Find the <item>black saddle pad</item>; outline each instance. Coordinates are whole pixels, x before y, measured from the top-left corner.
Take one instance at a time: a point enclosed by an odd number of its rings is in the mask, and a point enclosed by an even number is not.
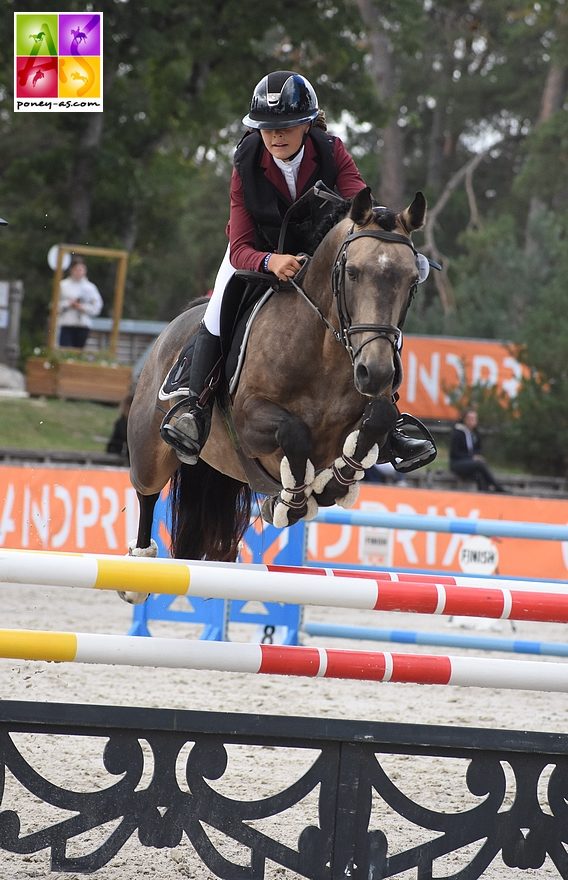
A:
[[[228,384],[236,370],[240,350],[244,335],[247,321],[254,307],[271,284],[268,280],[246,280],[235,275],[229,281],[224,293],[221,314],[221,349],[224,361],[224,372]],[[195,346],[195,336],[188,343],[171,369],[163,385],[163,392],[167,395],[174,395],[188,390],[191,364]]]
[[[225,366],[225,376],[229,382],[235,371],[247,321],[255,305],[270,286],[270,280],[248,281],[236,275],[229,280],[224,293],[220,320],[221,330],[221,345]]]

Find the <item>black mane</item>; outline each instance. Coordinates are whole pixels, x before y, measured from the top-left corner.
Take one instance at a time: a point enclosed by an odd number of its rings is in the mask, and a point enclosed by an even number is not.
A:
[[[339,223],[348,213],[350,209],[352,200],[346,200],[344,204],[336,206],[332,211],[325,216],[315,229],[312,238],[312,242],[311,253],[313,254],[329,230]]]
[[[334,208],[331,213],[327,214],[315,230],[312,237],[311,252],[313,254],[318,246],[329,231],[343,219],[348,215],[353,200],[346,200],[345,205],[340,205]],[[396,228],[396,213],[388,208],[384,207],[374,208],[375,221],[383,230],[391,232]]]

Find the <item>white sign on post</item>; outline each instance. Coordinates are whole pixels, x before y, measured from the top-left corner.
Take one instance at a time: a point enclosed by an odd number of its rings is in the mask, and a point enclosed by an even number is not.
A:
[[[459,551],[459,564],[461,569],[464,573],[478,575],[492,575],[496,572],[499,562],[499,555],[497,546],[493,541],[486,537],[482,536],[475,536],[465,539]]]
[[[49,266],[54,272],[57,266],[57,260],[59,248],[58,245],[54,245],[48,250],[47,261]],[[71,262],[71,255],[67,252],[63,254],[62,261],[62,266],[63,272],[67,270]]]
[[[393,563],[393,541],[394,533],[392,529],[376,527],[360,527],[359,554],[361,561],[364,565],[380,567],[392,567]]]

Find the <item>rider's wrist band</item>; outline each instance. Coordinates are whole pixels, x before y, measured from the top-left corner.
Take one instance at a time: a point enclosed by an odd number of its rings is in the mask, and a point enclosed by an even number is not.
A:
[[[269,261],[272,255],[271,253],[267,253],[263,260],[262,267],[264,272],[268,272],[269,271],[268,266]]]

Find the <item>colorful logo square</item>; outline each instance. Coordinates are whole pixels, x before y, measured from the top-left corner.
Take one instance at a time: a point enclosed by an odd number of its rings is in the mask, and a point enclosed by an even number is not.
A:
[[[83,14],[59,14],[59,55],[74,56],[81,55],[96,56],[100,55],[101,39],[101,13],[87,13]]]
[[[43,57],[20,57],[16,58],[17,74],[17,91],[18,97],[31,98],[58,98],[58,57]]]
[[[15,56],[54,56],[58,54],[58,15],[51,13],[44,14],[40,13],[18,13],[15,22]]]
[[[96,56],[86,58],[63,56],[59,56],[59,96],[68,98],[99,97],[101,93],[100,72],[100,59]]]
[[[103,108],[102,92],[103,14],[98,12],[24,13],[14,13],[14,111],[19,112],[59,112],[63,111],[80,112],[101,112]]]

